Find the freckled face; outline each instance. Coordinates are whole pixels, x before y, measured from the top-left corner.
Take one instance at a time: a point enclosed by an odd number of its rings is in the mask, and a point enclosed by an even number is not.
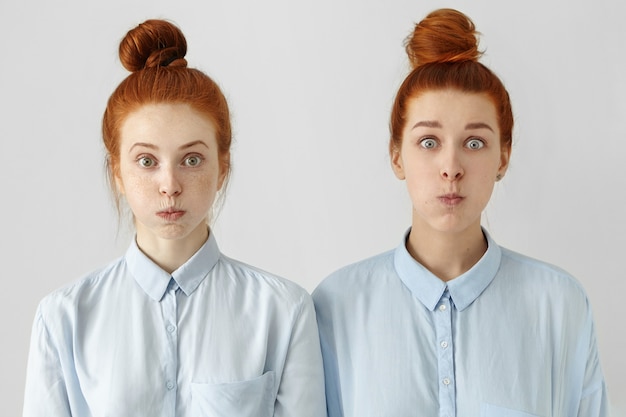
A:
[[[488,96],[484,94],[461,92],[457,90],[432,90],[408,101],[406,120],[400,149],[391,150],[392,166],[397,177],[405,180],[413,206],[413,229],[419,231],[422,227],[433,231],[459,233],[472,229],[480,229],[481,214],[490,199],[497,176],[505,174],[511,149],[502,147],[495,108]]]
[[[215,130],[212,121],[185,104],[149,104],[141,107],[126,118],[120,129],[120,159],[119,174],[116,178],[117,187],[125,197],[134,215],[138,241],[144,239],[186,239],[193,235],[206,233],[208,213],[224,180],[225,174],[220,168]]]

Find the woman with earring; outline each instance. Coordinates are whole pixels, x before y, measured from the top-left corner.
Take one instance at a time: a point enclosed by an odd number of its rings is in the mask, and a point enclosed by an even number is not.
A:
[[[304,290],[291,282],[224,256],[209,225],[211,208],[227,181],[230,168],[231,129],[228,105],[218,85],[203,72],[187,67],[185,38],[179,28],[164,20],[148,20],[128,32],[119,46],[120,60],[131,73],[115,90],[107,103],[102,130],[111,182],[117,202],[129,205],[137,234],[123,257],[42,299],[34,320],[28,367],[24,411],[24,417],[99,416],[255,416],[325,416],[322,361],[312,299]]]
[[[511,154],[513,117],[508,93],[499,78],[479,61],[477,33],[471,19],[454,9],[435,10],[417,25],[406,46],[413,69],[398,90],[391,115],[389,153],[394,174],[406,184],[413,208],[411,226],[398,248],[339,270],[323,281],[314,293],[324,361],[329,416],[526,416],[604,416],[607,412],[606,388],[600,366],[592,313],[582,286],[565,271],[498,246],[481,224],[481,214],[489,201],[495,183],[505,176]]]

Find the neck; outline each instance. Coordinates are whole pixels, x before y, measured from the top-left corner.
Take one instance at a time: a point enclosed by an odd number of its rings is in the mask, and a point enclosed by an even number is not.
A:
[[[459,233],[442,232],[422,227],[416,227],[414,223],[406,244],[407,249],[411,256],[444,282],[450,281],[466,272],[476,264],[487,250],[487,243],[479,224]]]
[[[150,233],[146,233],[138,227],[136,240],[137,244],[141,251],[166,272],[171,273],[177,269],[190,259],[206,241],[209,235],[209,231],[207,225],[203,224],[183,239],[164,239]]]

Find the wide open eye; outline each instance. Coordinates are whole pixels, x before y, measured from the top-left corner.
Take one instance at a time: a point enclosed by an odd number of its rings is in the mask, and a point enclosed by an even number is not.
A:
[[[141,156],[137,161],[140,166],[145,168],[149,168],[155,166],[156,164],[156,162],[151,158],[147,156]]]
[[[469,140],[468,140],[466,144],[466,147],[473,150],[477,150],[482,148],[485,146],[485,142],[481,139],[477,138],[473,138]]]
[[[432,149],[436,147],[437,146],[437,142],[435,139],[431,138],[423,138],[419,143],[420,146],[426,149]]]
[[[197,166],[201,164],[203,160],[200,156],[195,155],[187,157],[184,161],[184,165],[189,167],[193,167]]]

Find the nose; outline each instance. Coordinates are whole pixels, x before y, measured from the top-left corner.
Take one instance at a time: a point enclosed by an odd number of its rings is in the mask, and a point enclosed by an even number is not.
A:
[[[159,191],[161,195],[170,197],[179,195],[182,190],[181,184],[176,175],[175,168],[168,168],[164,167],[161,173],[159,187]]]
[[[445,180],[454,181],[458,180],[462,178],[464,174],[464,170],[457,150],[449,149],[448,152],[443,153],[442,163],[441,168],[441,175]]]

